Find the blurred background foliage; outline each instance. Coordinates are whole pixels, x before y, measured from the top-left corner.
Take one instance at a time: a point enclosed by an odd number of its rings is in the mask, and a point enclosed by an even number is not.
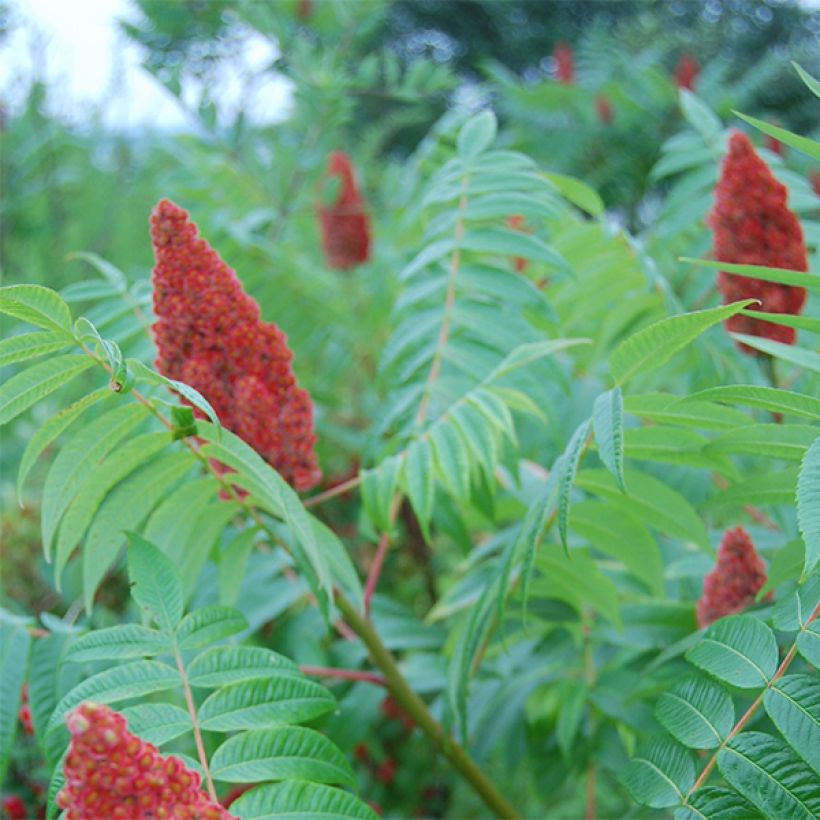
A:
[[[570,367],[546,370],[531,388],[551,422],[548,428],[524,413],[516,421],[532,474],[512,463],[495,520],[509,524],[532,502],[538,464],[549,464],[560,453],[583,409],[603,386],[602,366],[614,341],[666,313],[715,303],[714,277],[677,263],[679,255],[708,255],[711,237],[705,223],[726,131],[736,109],[816,137],[818,108],[790,66],[793,59],[817,76],[820,12],[800,3],[751,0],[579,2],[400,0],[135,0],[122,32],[141,48],[144,69],[174,98],[186,117],[186,128],[115,128],[95,109],[74,120],[54,115],[44,74],[32,71],[14,105],[0,99],[0,267],[5,280],[68,288],[94,275],[87,260],[67,257],[73,250],[90,252],[120,268],[137,289],[153,266],[147,215],[162,196],[183,205],[271,319],[288,333],[298,379],[314,398],[325,487],[356,473],[361,460],[379,451],[371,431],[379,427],[391,387],[379,374],[379,358],[396,325],[397,273],[426,242],[420,184],[452,156],[457,125],[471,112],[490,104],[500,117],[500,146],[530,154],[545,171],[581,178],[597,192],[574,191],[580,210],[559,210],[555,219],[536,225],[582,276],[548,284],[554,316],[539,301],[547,280],[536,262],[524,274],[535,293],[534,326],[567,335],[597,335],[596,345],[578,353]],[[554,740],[573,682],[547,687],[577,654],[576,633],[552,632],[554,624],[521,640],[509,656],[493,645],[476,690],[476,756],[503,775],[508,792],[533,792],[522,805],[550,801],[551,816],[579,817],[584,799],[577,779],[591,750],[567,754],[567,744],[587,739]],[[476,509],[458,509],[443,498],[437,508],[435,555],[419,536],[413,515],[401,514],[407,548],[390,556],[387,587],[401,602],[381,598],[375,617],[392,650],[410,650],[405,671],[423,693],[440,691],[452,638],[443,625],[475,601],[476,566],[486,579],[496,568],[486,561],[511,536],[504,527],[472,553],[472,531],[493,528]],[[428,761],[400,718],[364,684],[345,690],[341,711],[328,731],[358,759],[367,797],[404,816],[467,816],[478,810],[471,796]],[[0,489],[7,593],[31,611],[63,612],[71,606],[71,578],[60,602],[42,562],[32,512],[17,513],[11,485],[20,452],[49,409],[42,407],[3,432]],[[352,155],[374,219],[373,261],[348,273],[331,272],[325,265],[316,216],[328,154],[338,148]],[[304,663],[354,665],[361,660],[347,641],[328,645],[316,610],[294,604],[299,598],[266,555],[252,556],[248,575],[281,582],[281,597],[244,586],[242,598],[261,639]],[[632,662],[631,636],[661,617],[632,603],[624,634],[598,621],[614,681],[597,696],[605,720],[597,748],[605,785],[634,742],[633,728],[647,723],[645,703],[626,702],[639,687],[662,689],[663,681],[643,679]],[[730,340],[698,342],[698,368],[681,359],[665,373],[686,392],[723,380],[762,381],[755,361],[733,354]],[[709,561],[663,542],[677,600],[665,602],[664,640],[675,641],[693,630],[691,603]],[[809,247],[818,254],[817,205],[807,158],[754,136],[804,221]],[[366,565],[372,551],[358,507],[342,500],[324,513]],[[691,53],[701,67],[693,88],[707,113],[683,109],[673,73],[682,55]],[[709,491],[693,469],[654,464],[646,472],[670,477],[693,504],[704,502]],[[254,90],[274,80],[288,83],[289,101],[262,121],[253,112]],[[240,55],[250,35],[270,43],[272,59],[242,75]],[[574,83],[558,83],[553,50],[560,43],[570,44],[576,61]],[[531,604],[548,621],[563,623],[568,608],[549,589]],[[625,816],[628,800],[614,787],[601,791],[601,815]],[[109,582],[98,618],[104,624],[125,594]],[[220,81],[228,71],[239,71],[239,93],[226,102]],[[16,25],[12,6],[0,5],[0,38]],[[72,308],[81,313],[101,309],[75,291]],[[534,773],[519,765],[528,751],[544,763]],[[137,325],[129,343],[143,349],[151,343]],[[817,378],[803,375],[794,388],[812,394]],[[641,583],[613,573],[628,595]],[[732,524],[732,510],[715,514],[714,526]],[[760,531],[762,550],[774,544],[772,533]],[[573,310],[584,299],[584,317]]]

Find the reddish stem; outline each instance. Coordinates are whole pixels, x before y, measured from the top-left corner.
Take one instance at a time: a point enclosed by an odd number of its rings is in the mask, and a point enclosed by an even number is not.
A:
[[[300,669],[305,675],[316,677],[332,678],[346,680],[365,682],[371,683],[375,685],[386,687],[387,683],[386,679],[376,674],[358,670],[351,670],[338,668],[301,665]]]
[[[368,574],[363,597],[365,615],[369,618],[370,614],[371,600],[377,586],[386,556],[389,545],[389,533],[383,533],[378,543],[376,553]]]

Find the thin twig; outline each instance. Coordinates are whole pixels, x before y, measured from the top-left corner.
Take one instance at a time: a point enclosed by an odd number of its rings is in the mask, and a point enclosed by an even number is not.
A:
[[[360,485],[362,481],[362,475],[357,475],[307,499],[302,503],[306,508],[310,508],[349,491]]]

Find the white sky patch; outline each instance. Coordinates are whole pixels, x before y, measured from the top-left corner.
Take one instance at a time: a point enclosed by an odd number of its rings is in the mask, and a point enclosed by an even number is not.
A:
[[[24,103],[31,81],[39,76],[48,84],[48,111],[64,121],[82,123],[99,111],[104,126],[126,130],[144,127],[177,130],[193,126],[175,97],[140,66],[141,50],[120,31],[117,19],[135,19],[137,13],[128,0],[11,0],[11,30],[0,48],[0,99],[13,111]],[[250,120],[259,124],[280,121],[288,112],[292,95],[290,81],[264,70],[278,54],[274,45],[253,32],[245,40],[239,58],[224,69],[216,84],[220,122],[231,121],[239,107],[244,107]],[[182,94],[189,104],[198,99],[200,90],[188,83]]]

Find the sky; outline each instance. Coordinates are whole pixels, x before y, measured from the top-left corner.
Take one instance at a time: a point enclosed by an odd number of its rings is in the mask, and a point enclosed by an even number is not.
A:
[[[96,103],[103,103],[103,122],[110,127],[127,130],[143,127],[181,129],[190,127],[190,122],[172,95],[140,67],[140,48],[132,43],[118,30],[117,19],[134,19],[135,13],[129,0],[10,0],[11,32],[0,45],[0,100],[13,109],[24,100],[28,82],[35,71],[43,73],[48,81],[50,93],[48,104],[50,112],[70,122],[82,122]],[[290,86],[286,80],[269,76],[255,91],[249,110],[249,117],[257,122],[272,121],[285,115],[289,104]],[[256,76],[276,55],[275,47],[256,34],[248,38],[242,53],[243,66]],[[220,79],[227,108],[236,100],[241,86],[240,73],[227,71]]]

